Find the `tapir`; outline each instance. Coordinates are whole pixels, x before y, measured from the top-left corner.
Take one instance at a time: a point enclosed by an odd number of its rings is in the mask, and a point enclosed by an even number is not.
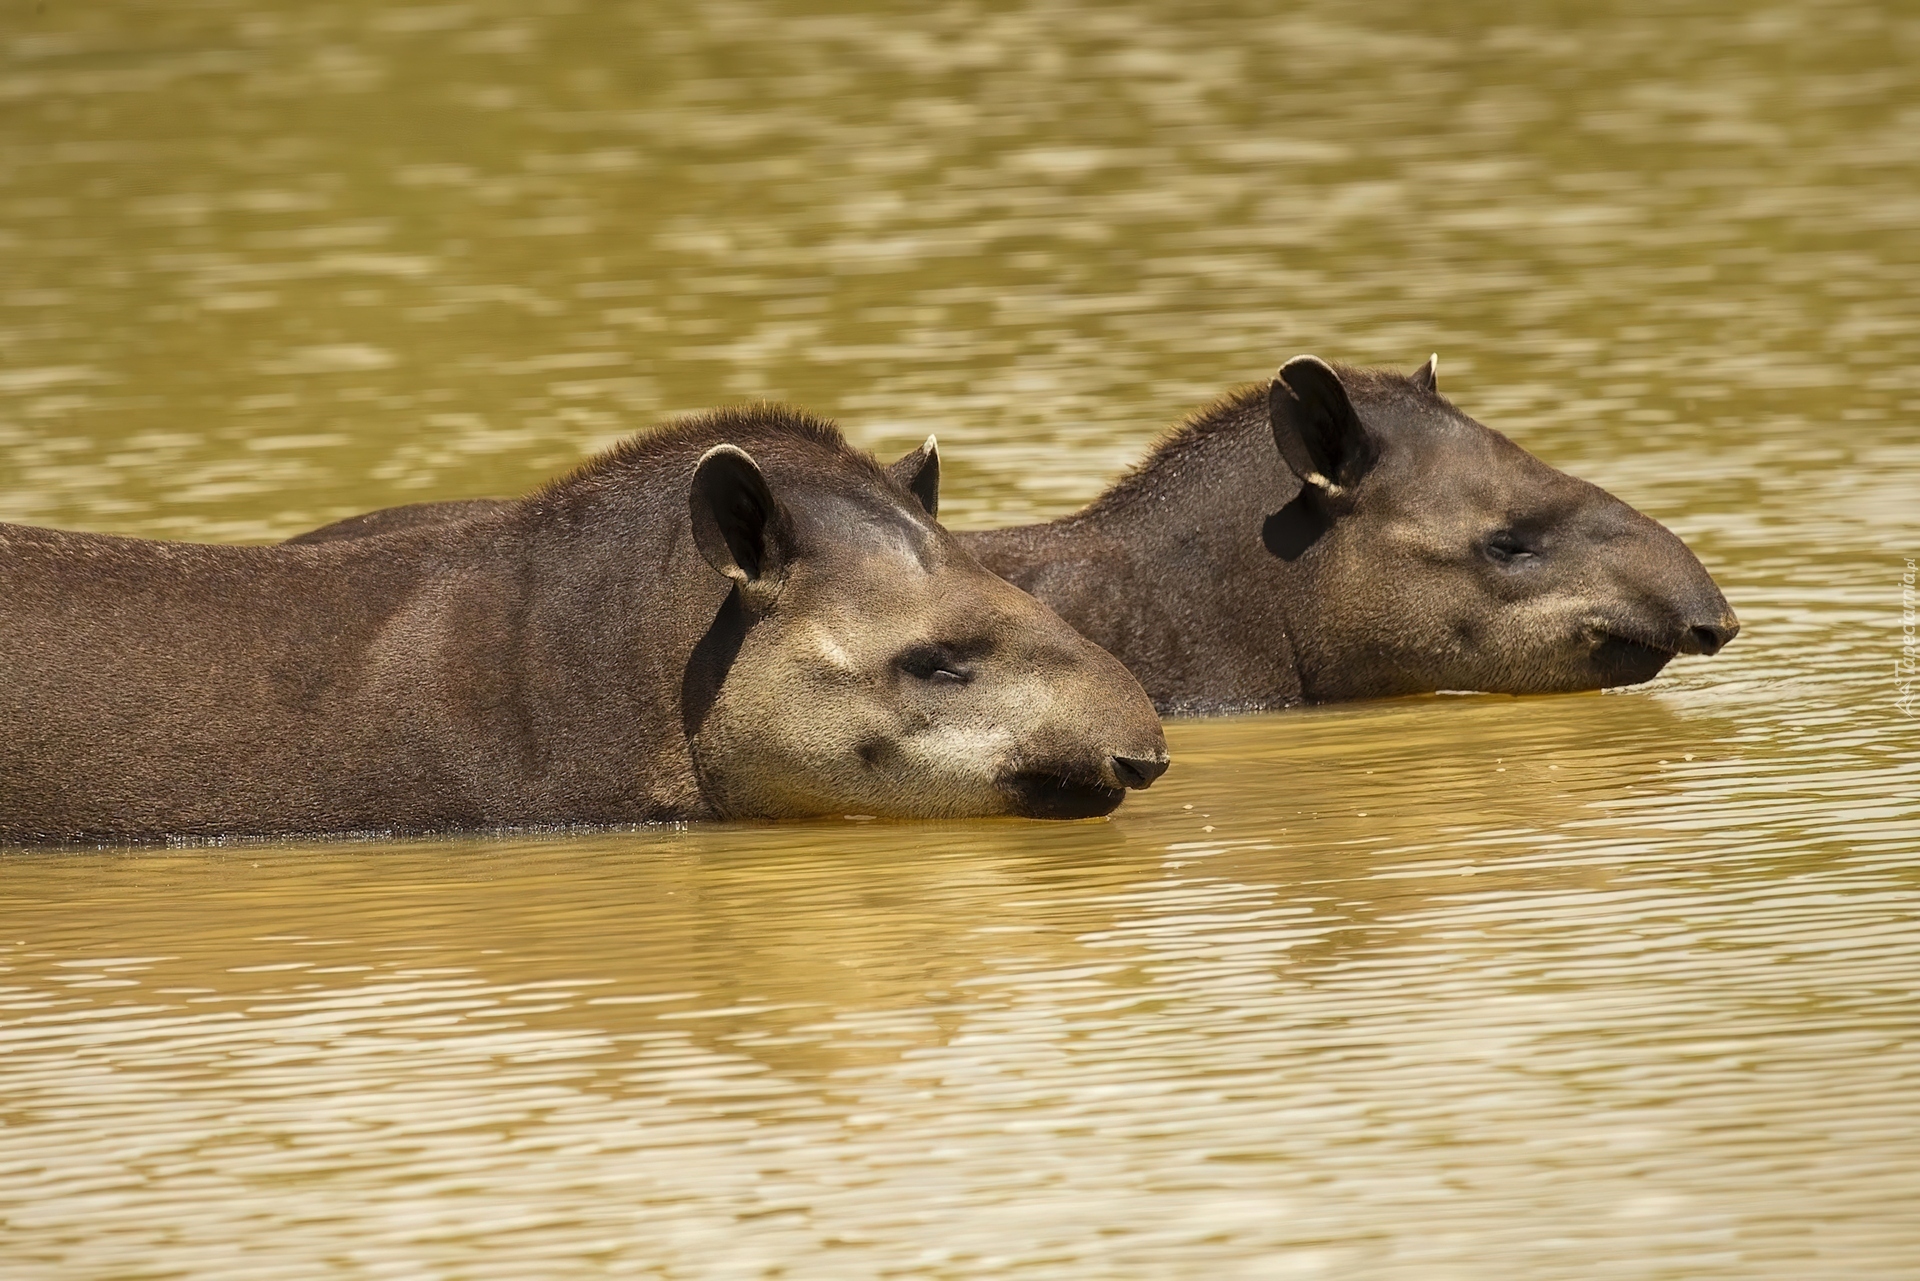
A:
[[[523,498],[320,543],[219,547],[0,525],[0,841],[30,842],[450,829],[855,814],[912,818],[1006,815],[1065,818],[1104,815],[1167,768],[1164,733],[1138,680],[1037,601],[989,572],[937,522],[937,456],[891,474],[825,422],[793,409],[762,407],[699,414],[630,440]]]
[[[1055,521],[958,535],[985,566],[1025,589],[1129,667],[1164,714],[1257,710],[1454,690],[1522,694],[1592,690],[1648,681],[1678,654],[1714,655],[1738,633],[1740,624],[1711,576],[1682,539],[1603,489],[1557,470],[1464,413],[1438,391],[1436,357],[1412,374],[1338,366],[1304,355],[1287,362],[1272,381],[1233,390],[1160,438],[1142,461],[1085,508]],[[352,538],[371,528],[448,519],[489,504],[481,500],[388,509],[311,531],[301,539]],[[909,469],[938,464],[931,441],[895,465]]]
[[[1736,635],[1740,624],[1710,574],[1677,535],[1600,488],[1555,469],[1457,408],[1438,391],[1436,357],[1412,375],[1336,366],[1303,355],[1287,362],[1271,382],[1234,391],[1165,435],[1139,464],[1078,513],[1051,522],[966,534],[961,541],[990,569],[1029,591],[1130,667],[1163,713],[1272,708],[1453,690],[1524,694],[1589,690],[1648,681],[1677,654],[1715,654]]]

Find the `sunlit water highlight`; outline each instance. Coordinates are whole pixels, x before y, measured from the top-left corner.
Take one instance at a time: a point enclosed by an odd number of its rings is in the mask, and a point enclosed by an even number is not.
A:
[[[1438,348],[1443,386],[1467,411],[1676,527],[1714,569],[1747,628],[1731,649],[1631,692],[1550,699],[1447,697],[1171,726],[1176,769],[1104,823],[809,824],[355,843],[0,853],[0,1259],[9,1278],[346,1276],[1672,1278],[1912,1275],[1920,1230],[1920,728],[1897,704],[1903,571],[1920,549],[1919,25],[1890,5],[1675,5],[1633,16],[1582,6],[1048,6],[829,13],[782,3],[529,6],[16,5],[0,28],[0,518],[164,537],[267,539],[385,503],[516,491],[669,412],[769,395],[805,402],[887,453],[940,432],[951,521],[991,524],[1070,510],[1184,411],[1300,351],[1409,368]]]

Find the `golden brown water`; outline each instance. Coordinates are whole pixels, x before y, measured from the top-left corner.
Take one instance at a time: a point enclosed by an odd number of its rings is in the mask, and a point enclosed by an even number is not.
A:
[[[515,491],[669,412],[768,395],[807,403],[884,452],[941,433],[950,519],[984,525],[1071,509],[1186,409],[1301,352],[1409,368],[1437,348],[1444,388],[1468,411],[1676,527],[1712,567],[1747,627],[1732,649],[1627,693],[1546,699],[1440,698],[1172,726],[1175,770],[1104,823],[808,824],[359,844],[0,853],[0,1256],[7,1278],[339,1276],[1673,1278],[1910,1277],[1920,1235],[1920,723],[1897,706],[1903,571],[1920,550],[1920,25],[1898,5],[1293,5],[958,5],[822,10],[797,4],[0,4],[0,518],[166,537],[264,539],[390,502]]]

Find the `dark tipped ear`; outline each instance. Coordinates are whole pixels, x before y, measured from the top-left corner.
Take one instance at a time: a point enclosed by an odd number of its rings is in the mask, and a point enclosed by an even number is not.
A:
[[[890,476],[916,498],[929,516],[937,516],[939,499],[940,463],[935,436],[930,435],[921,446],[903,456],[887,469]]]
[[[1428,392],[1437,392],[1437,353],[1429,356],[1428,360],[1411,377],[1411,381],[1416,387]]]
[[[780,512],[761,472],[752,457],[734,445],[722,444],[710,449],[696,464],[688,493],[694,541],[702,555],[715,570],[734,581],[741,590],[744,603],[760,606],[773,587],[780,556],[775,534]]]
[[[1288,362],[1272,382],[1269,395],[1270,423],[1278,450],[1289,468],[1305,483],[1335,497],[1359,480],[1376,460],[1376,447],[1354,410],[1341,380],[1327,364],[1312,356],[1299,356]]]

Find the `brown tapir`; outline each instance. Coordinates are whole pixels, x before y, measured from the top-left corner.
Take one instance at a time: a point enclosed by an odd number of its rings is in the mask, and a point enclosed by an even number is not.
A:
[[[1678,536],[1605,491],[1553,468],[1460,411],[1437,391],[1435,359],[1411,376],[1341,367],[1305,355],[1289,361],[1271,383],[1243,389],[1202,410],[1160,441],[1143,462],[1083,510],[1054,522],[968,534],[962,540],[986,566],[1027,590],[1128,665],[1164,712],[1274,707],[1451,690],[1532,693],[1584,690],[1647,681],[1678,653],[1715,654],[1740,627],[1712,578]]]
[[[1412,375],[1339,367],[1305,355],[1288,362],[1271,383],[1244,388],[1201,410],[1161,440],[1144,461],[1086,508],[1054,522],[958,535],[983,564],[1033,594],[1130,667],[1164,713],[1285,707],[1448,690],[1535,693],[1587,690],[1649,681],[1678,653],[1715,654],[1740,628],[1713,579],[1679,537],[1596,486],[1558,471],[1463,413],[1438,393],[1435,359]],[[385,525],[437,521],[489,506],[483,502],[414,505],[352,518],[302,536],[303,540],[345,539]],[[935,455],[924,445],[895,466],[910,471]]]
[[[1148,699],[1128,672],[1034,600],[986,571],[930,516],[936,465],[891,476],[825,423],[791,410],[762,408],[702,414],[627,442],[526,498],[318,544],[253,547],[169,543],[0,525],[0,841],[43,841],[823,815],[1076,817],[1106,813],[1166,768],[1165,740]]]

